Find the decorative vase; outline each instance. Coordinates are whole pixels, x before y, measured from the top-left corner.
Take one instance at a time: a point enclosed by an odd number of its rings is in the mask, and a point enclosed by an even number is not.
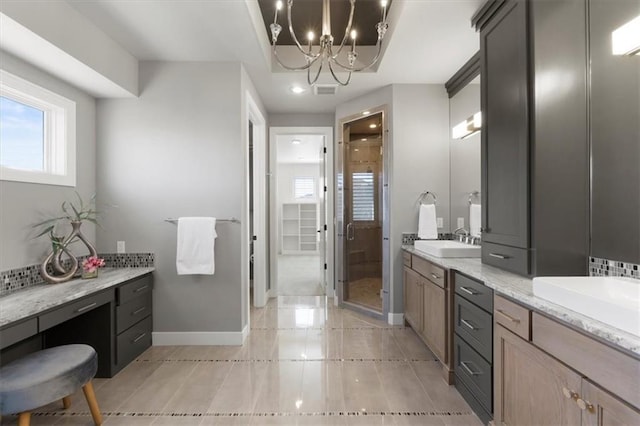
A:
[[[84,279],[88,279],[97,278],[98,276],[98,270],[97,268],[92,271],[87,271],[83,270],[82,274],[82,278]]]
[[[75,256],[67,250],[67,246],[76,238],[84,243],[89,251],[89,256],[97,256],[97,252],[93,245],[87,240],[80,230],[82,223],[81,221],[71,221],[72,230],[69,236],[65,238],[62,242],[57,241],[53,245],[52,251],[44,260],[40,267],[40,273],[44,280],[50,283],[61,283],[70,280],[76,273],[78,269],[78,262]],[[67,270],[62,263],[62,257],[63,253],[67,255],[71,262],[71,267]],[[53,270],[60,275],[52,275],[48,273],[47,266],[50,262]]]

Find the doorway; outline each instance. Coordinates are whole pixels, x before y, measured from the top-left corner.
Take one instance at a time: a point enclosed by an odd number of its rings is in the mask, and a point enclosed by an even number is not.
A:
[[[341,225],[342,233],[338,235],[340,248],[337,260],[339,277],[339,303],[380,317],[388,309],[385,304],[384,266],[384,232],[386,212],[385,147],[384,114],[382,110],[351,120],[342,121],[342,132],[343,138],[338,156],[337,193],[339,230]]]
[[[271,240],[271,271],[272,281],[271,296],[324,296],[327,292],[327,255],[326,244],[327,228],[326,150],[329,129],[299,128],[271,128],[271,171],[270,176],[271,192],[271,229],[275,231]]]

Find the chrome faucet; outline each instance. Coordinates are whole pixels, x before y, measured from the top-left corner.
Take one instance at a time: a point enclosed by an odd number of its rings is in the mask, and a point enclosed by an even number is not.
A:
[[[453,232],[454,237],[457,237],[458,241],[463,242],[468,242],[469,237],[469,233],[464,227],[460,227],[456,229]]]

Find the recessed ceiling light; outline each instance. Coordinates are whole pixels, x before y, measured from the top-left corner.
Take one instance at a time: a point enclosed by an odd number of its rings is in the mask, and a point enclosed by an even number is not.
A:
[[[359,152],[359,149],[357,148],[354,149],[355,152]]]
[[[377,127],[377,125],[375,124],[371,124],[370,123],[369,128],[373,129]]]
[[[294,139],[290,142],[295,145],[298,145],[302,142],[298,139]]]
[[[290,89],[291,92],[295,94],[300,94],[306,91],[303,87],[299,86],[291,86]]]
[[[370,111],[364,111],[363,110],[362,115],[366,115],[365,116],[370,114]]]
[[[361,141],[363,141],[363,142],[368,140],[366,139],[368,138],[362,138]]]

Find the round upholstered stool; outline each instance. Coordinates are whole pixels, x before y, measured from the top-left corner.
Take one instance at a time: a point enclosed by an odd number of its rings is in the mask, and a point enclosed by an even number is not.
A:
[[[19,413],[19,426],[27,426],[30,422],[30,411],[62,398],[64,409],[70,407],[70,396],[82,387],[95,424],[102,425],[102,418],[96,400],[91,381],[97,370],[97,354],[91,346],[80,344],[75,344],[55,347],[33,353],[4,366],[0,370],[0,414],[12,414]]]

